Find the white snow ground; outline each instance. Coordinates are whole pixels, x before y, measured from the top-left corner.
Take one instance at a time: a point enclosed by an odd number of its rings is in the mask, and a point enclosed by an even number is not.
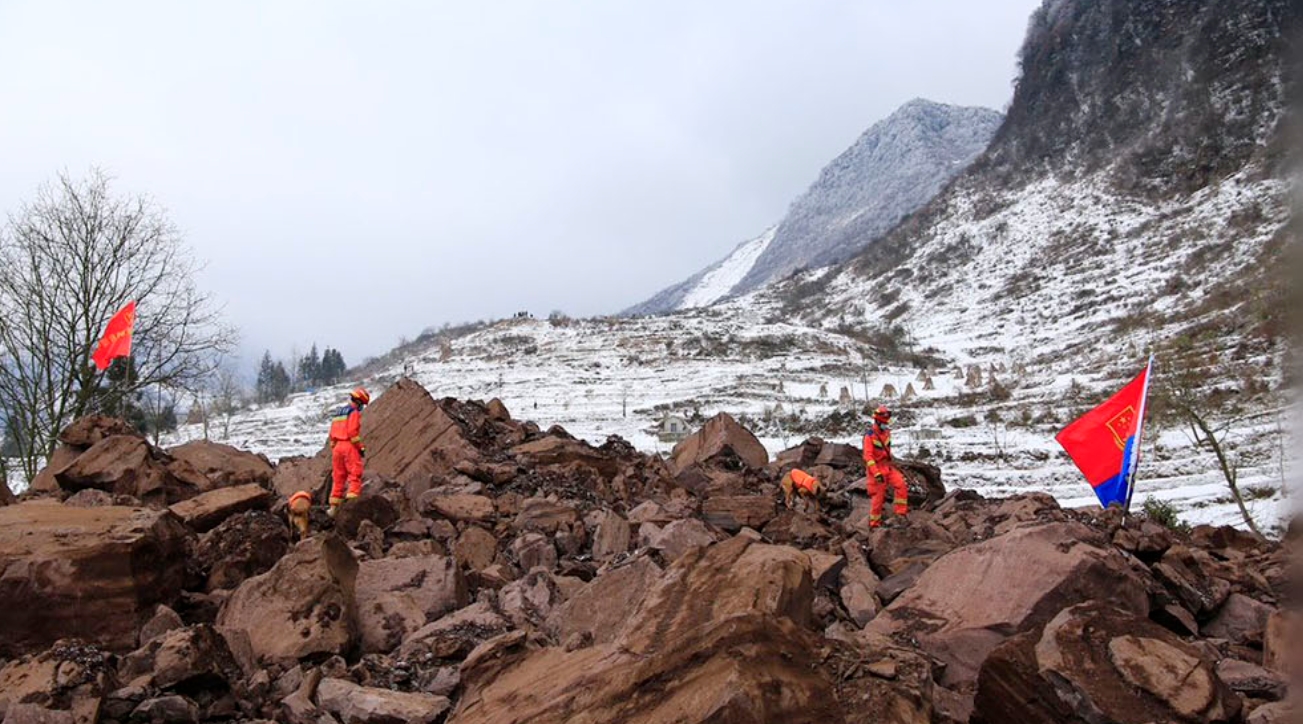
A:
[[[911,382],[917,397],[897,404],[903,415],[898,434],[904,455],[928,454],[942,469],[947,486],[971,488],[992,496],[1037,489],[1049,492],[1067,506],[1094,506],[1093,493],[1052,439],[1071,407],[1061,399],[1066,380],[1050,366],[1030,365],[1023,376],[1006,375],[1013,397],[1008,410],[1059,411],[1062,422],[1012,426],[981,422],[968,428],[946,423],[975,411],[960,398],[965,386],[949,369],[933,371],[933,390],[924,390],[916,369],[880,364],[869,349],[838,333],[795,325],[766,323],[767,306],[750,297],[733,304],[657,318],[582,320],[560,325],[541,320],[509,320],[453,342],[451,356],[441,361],[438,347],[367,379],[310,394],[293,395],[285,406],[265,406],[234,417],[224,438],[220,419],[209,425],[213,438],[276,458],[317,453],[324,441],[327,411],[340,403],[352,383],[363,382],[379,392],[406,372],[438,397],[504,401],[514,416],[546,426],[557,424],[596,445],[617,434],[644,451],[666,453],[673,447],[656,436],[656,424],[668,408],[689,416],[694,409],[707,418],[720,410],[750,418],[771,455],[804,440],[792,423],[772,420],[774,405],[809,422],[842,408],[836,399],[842,386],[853,390],[856,408],[864,404],[866,386],[875,404],[888,382],[902,393]],[[1150,495],[1171,501],[1190,523],[1241,524],[1209,456],[1197,450],[1177,431],[1164,431],[1146,440],[1136,508]],[[1278,444],[1293,426],[1285,410],[1269,412],[1236,432],[1231,442],[1241,463],[1241,486],[1278,491],[1252,503],[1258,521],[1270,527],[1289,512],[1282,479],[1296,465],[1289,446]],[[199,426],[188,426],[166,443],[174,444],[202,435]],[[858,444],[858,432],[848,431],[825,439]],[[1113,384],[1080,375],[1086,386]]]

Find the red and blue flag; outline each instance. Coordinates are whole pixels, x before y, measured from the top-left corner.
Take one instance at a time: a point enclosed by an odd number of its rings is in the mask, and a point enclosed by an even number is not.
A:
[[[1138,461],[1152,359],[1143,371],[1114,396],[1062,429],[1056,438],[1093,488],[1102,506],[1106,508],[1115,503],[1129,508]]]

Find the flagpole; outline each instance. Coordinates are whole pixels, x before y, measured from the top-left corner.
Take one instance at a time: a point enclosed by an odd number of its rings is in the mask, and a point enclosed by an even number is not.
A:
[[[1133,460],[1129,476],[1125,512],[1129,513],[1132,499],[1138,477],[1138,468],[1140,459],[1144,425],[1149,388],[1152,377],[1152,372],[1154,356],[1151,352],[1147,365],[1145,375],[1145,381],[1142,392],[1137,424],[1135,448],[1133,454]]]

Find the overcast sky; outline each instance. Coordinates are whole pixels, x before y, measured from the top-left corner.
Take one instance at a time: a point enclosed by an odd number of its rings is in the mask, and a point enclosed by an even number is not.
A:
[[[867,127],[913,97],[1003,109],[1012,94],[1016,52],[1036,0],[652,1],[319,2],[71,2],[3,0],[0,7],[0,207],[7,214],[62,169],[79,176],[94,164],[114,175],[119,192],[149,194],[168,211],[205,267],[199,283],[221,300],[250,357],[317,343],[339,347],[351,364],[443,322],[507,316],[518,310],[586,315],[616,312],[699,270],[779,219],[792,199]]]

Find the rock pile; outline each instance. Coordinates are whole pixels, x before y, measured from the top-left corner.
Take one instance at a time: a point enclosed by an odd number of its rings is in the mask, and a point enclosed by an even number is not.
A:
[[[811,440],[771,459],[752,434],[723,414],[678,446],[668,460],[639,453],[617,437],[598,447],[511,417],[503,405],[436,399],[407,379],[380,395],[363,419],[369,448],[365,493],[332,520],[316,512],[313,537],[292,546],[283,510],[287,493],[306,488],[325,502],[326,455],[275,464],[226,446],[197,442],[164,453],[111,419],[87,419],[70,426],[39,487],[0,510],[0,721],[173,722],[272,720],[305,724],[405,722],[1008,722],[1287,721],[1297,622],[1285,608],[1287,562],[1284,546],[1230,529],[1198,528],[1189,536],[1110,512],[1065,511],[1044,494],[988,501],[969,491],[945,492],[935,467],[909,465],[916,510],[882,529],[868,530],[859,449]],[[834,492],[820,514],[783,510],[776,481],[797,464],[825,478]]]

